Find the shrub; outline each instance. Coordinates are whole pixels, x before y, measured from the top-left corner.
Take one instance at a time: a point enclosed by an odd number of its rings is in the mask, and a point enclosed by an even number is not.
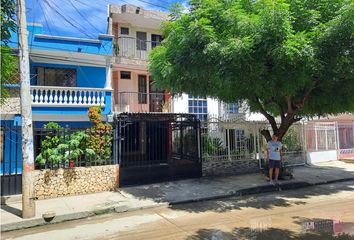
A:
[[[91,159],[100,161],[101,160],[106,160],[110,159],[111,155],[112,139],[111,133],[112,127],[110,124],[105,124],[101,122],[102,116],[102,112],[100,107],[91,107],[89,110],[89,118],[93,126],[85,131],[89,136],[87,142],[88,148],[92,150],[90,155]]]

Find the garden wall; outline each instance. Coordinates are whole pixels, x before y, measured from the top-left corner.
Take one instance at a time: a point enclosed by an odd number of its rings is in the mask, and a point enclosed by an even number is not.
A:
[[[236,159],[231,158],[231,160],[226,156],[221,156],[217,157],[212,157],[212,159],[207,159],[203,161],[202,166],[203,176],[219,176],[239,174],[250,173],[255,173],[260,171],[259,168],[259,164],[258,160],[252,159]]]
[[[35,197],[38,199],[54,198],[64,196],[85,194],[106,191],[113,191],[118,187],[119,183],[118,177],[119,171],[119,165],[107,165],[103,166],[79,167],[64,169],[61,168],[57,169],[34,170]]]

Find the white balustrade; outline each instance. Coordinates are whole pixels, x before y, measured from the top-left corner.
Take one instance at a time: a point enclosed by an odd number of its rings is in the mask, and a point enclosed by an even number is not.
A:
[[[31,91],[32,105],[35,106],[85,106],[92,106],[96,105],[101,106],[105,106],[105,94],[106,90],[102,89],[88,88],[60,87],[41,86],[31,86]]]

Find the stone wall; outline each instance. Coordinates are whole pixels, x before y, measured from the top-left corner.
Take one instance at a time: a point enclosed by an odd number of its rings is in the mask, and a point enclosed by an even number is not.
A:
[[[53,170],[47,169],[34,171],[35,187],[35,197],[38,199],[44,199],[72,195],[76,195],[115,190],[118,185],[118,177],[119,169],[118,165],[107,165],[105,166],[78,167],[67,169],[57,169]]]
[[[203,176],[220,176],[240,174],[249,173],[255,173],[260,171],[259,168],[259,164],[258,160],[250,159],[239,159],[233,158],[229,159],[228,156],[221,156],[217,157],[214,157],[210,159],[207,159],[203,161],[202,166]]]

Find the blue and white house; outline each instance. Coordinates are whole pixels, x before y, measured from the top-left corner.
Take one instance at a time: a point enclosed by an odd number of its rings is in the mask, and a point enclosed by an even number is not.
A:
[[[30,53],[30,75],[33,118],[35,128],[38,127],[43,123],[50,121],[55,121],[70,126],[74,126],[78,125],[83,127],[88,124],[87,112],[89,107],[94,106],[102,106],[103,120],[107,122],[108,116],[112,114],[112,103],[111,99],[112,95],[111,76],[112,42],[113,36],[103,34],[99,35],[97,39],[88,39],[47,35],[43,34],[43,27],[39,24],[32,24],[28,26],[28,37]],[[12,47],[17,48],[17,37],[15,34],[11,41]]]
[[[64,127],[85,128],[89,127],[90,123],[87,114],[90,106],[102,106],[103,121],[107,121],[112,115],[112,100],[111,67],[113,35],[100,34],[97,39],[89,39],[48,35],[44,34],[42,24],[29,24],[28,29],[28,39],[30,63],[30,75],[33,127],[38,128],[51,121],[55,121]],[[2,165],[1,173],[16,171],[21,172],[21,162],[16,162],[17,160],[21,161],[21,136],[19,131],[15,137],[13,128],[21,126],[21,119],[19,109],[19,85],[10,85],[11,91],[15,93],[3,107],[1,114],[1,133],[0,140],[3,146],[3,153],[1,157]],[[14,34],[10,42],[10,47],[16,50],[18,46],[17,34]]]

